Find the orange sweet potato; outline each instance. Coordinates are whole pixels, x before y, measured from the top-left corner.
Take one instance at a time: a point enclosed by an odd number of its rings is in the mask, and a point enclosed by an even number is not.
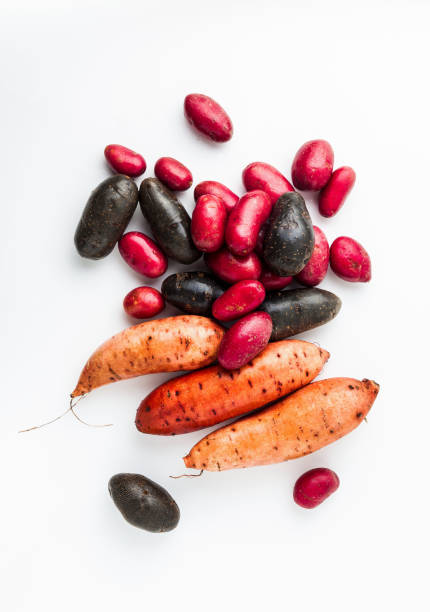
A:
[[[161,385],[149,394],[140,404],[136,417],[136,426],[139,431],[151,434],[169,435],[186,433],[210,426],[251,411],[292,392],[308,383],[317,376],[329,357],[329,353],[311,343],[298,340],[285,340],[270,344],[250,363],[237,370],[228,371],[217,365],[172,379]]]
[[[102,385],[145,374],[197,369],[206,366],[215,361],[219,345],[224,334],[224,329],[208,318],[190,315],[184,315],[144,322],[126,329],[105,342],[92,354],[82,371],[76,387],[70,397],[81,396]]]
[[[312,383],[273,405],[209,434],[194,446],[184,460],[186,467],[212,471],[216,471],[277,463],[300,457],[315,451],[347,434],[363,421],[370,409],[379,391],[379,384],[366,379],[360,381],[350,378],[332,378]]]

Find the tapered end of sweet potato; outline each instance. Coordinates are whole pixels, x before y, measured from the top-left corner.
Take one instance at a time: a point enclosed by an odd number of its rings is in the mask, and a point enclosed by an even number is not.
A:
[[[192,461],[190,454],[189,454],[184,457],[183,458],[184,463],[187,468],[191,468],[195,467]]]

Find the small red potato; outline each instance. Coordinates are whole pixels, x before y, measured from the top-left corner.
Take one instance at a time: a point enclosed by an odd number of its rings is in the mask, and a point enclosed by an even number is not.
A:
[[[247,364],[263,350],[268,344],[272,331],[272,322],[269,314],[261,312],[249,314],[235,323],[225,334],[220,346],[218,354],[218,361],[222,367],[228,370],[233,370],[241,367]]]
[[[191,226],[191,233],[194,244],[200,251],[207,252],[213,252],[217,251],[222,247],[224,240],[224,235],[227,218],[227,211],[221,199],[213,195],[202,195],[197,201],[195,208],[192,215]]]
[[[332,244],[330,248],[330,265],[335,274],[344,280],[352,282],[367,282],[371,280],[371,263],[369,255],[361,244],[349,237],[342,236],[337,238]]]
[[[193,180],[192,174],[188,168],[174,158],[168,157],[161,157],[156,163],[154,167],[154,173],[159,180],[170,189],[174,191],[181,191],[186,190],[191,187]]]
[[[279,197],[285,193],[290,191],[294,191],[294,188],[288,180],[275,168],[269,164],[262,162],[253,162],[244,169],[242,176],[244,185],[247,191],[259,189],[267,193],[273,206]]]
[[[215,318],[221,321],[232,321],[255,310],[265,300],[265,289],[261,282],[254,280],[243,280],[228,288],[220,297],[216,299],[212,306],[212,313]]]
[[[195,186],[194,195],[195,203],[203,195],[213,195],[219,198],[223,202],[228,214],[232,211],[239,199],[239,197],[223,184],[216,181],[204,181]]]
[[[184,110],[187,120],[199,131],[207,136],[215,142],[225,142],[231,139],[233,132],[233,126],[231,120],[223,108],[211,98],[202,94],[190,94],[186,96],[184,103]]]
[[[332,173],[334,158],[333,150],[330,144],[324,140],[311,140],[302,145],[296,154],[292,166],[292,180],[295,187],[301,190],[321,190],[328,182]]]
[[[125,296],[123,303],[124,311],[130,316],[139,319],[143,319],[150,318],[160,313],[164,309],[165,305],[164,299],[160,292],[154,288],[146,286],[142,286],[134,289]]]
[[[208,266],[216,276],[227,283],[233,284],[241,280],[249,280],[253,279],[257,280],[261,274],[262,266],[260,260],[256,254],[252,252],[248,256],[241,258],[237,257],[225,248],[214,253],[210,253],[205,256],[205,261]]]
[[[167,268],[168,264],[167,258],[155,242],[143,233],[136,231],[132,231],[123,235],[118,244],[119,252],[128,265],[137,272],[149,278],[156,278],[164,274]]]
[[[317,285],[322,282],[328,270],[330,253],[329,245],[326,237],[322,230],[316,226],[313,226],[314,232],[314,248],[310,260],[306,265],[295,277],[296,280],[303,285],[312,287]]]
[[[295,483],[293,495],[294,501],[303,508],[310,509],[314,508],[319,505],[337,490],[339,486],[339,478],[335,472],[327,468],[316,468],[308,471],[301,476]]]
[[[319,195],[319,211],[322,216],[327,217],[332,217],[339,211],[349,193],[355,184],[356,176],[355,171],[350,167],[344,166],[335,170],[325,187],[322,190]]]
[[[242,196],[229,216],[226,227],[225,236],[226,243],[230,251],[237,256],[244,257],[253,251],[257,243],[258,235],[261,227],[269,216],[272,208],[271,202],[269,197],[263,190],[255,190],[249,192]]]
[[[267,291],[277,290],[281,290],[288,286],[293,280],[292,276],[281,277],[274,273],[265,266],[259,280],[263,285]]]
[[[121,145],[115,144],[110,144],[105,147],[104,154],[108,163],[113,170],[121,174],[124,174],[130,177],[137,177],[144,173],[146,169],[146,163],[144,158],[139,154]]]

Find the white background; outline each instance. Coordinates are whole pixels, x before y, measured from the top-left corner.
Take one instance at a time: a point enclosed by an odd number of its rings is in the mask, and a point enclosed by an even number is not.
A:
[[[316,2],[273,1],[51,2],[3,2],[0,29],[1,94],[0,117],[2,316],[1,537],[1,609],[10,612],[153,610],[333,610],[424,610],[428,601],[428,433],[430,425],[427,383],[429,354],[428,244],[429,204],[429,3],[424,1]],[[263,159],[289,175],[293,154],[305,140],[326,137],[335,149],[335,165],[353,165],[359,180],[343,210],[332,220],[321,219],[312,199],[308,199],[311,216],[332,241],[337,235],[350,235],[362,242],[373,258],[373,278],[369,284],[347,284],[329,273],[322,286],[340,295],[344,306],[334,322],[304,335],[332,352],[323,376],[369,377],[381,383],[381,391],[367,421],[350,435],[315,454],[288,464],[205,475],[199,479],[170,480],[169,475],[184,472],[181,459],[202,433],[160,439],[139,434],[133,425],[139,400],[168,376],[149,376],[98,389],[79,405],[80,416],[94,423],[114,423],[113,428],[87,428],[69,416],[46,428],[18,435],[17,430],[49,419],[64,411],[84,361],[100,342],[131,323],[121,308],[123,295],[143,281],[126,266],[116,251],[99,263],[81,259],[73,248],[73,232],[90,191],[108,175],[102,152],[107,143],[122,143],[141,152],[148,161],[147,177],[161,154],[177,157],[192,169],[195,181],[216,178],[241,194],[241,171],[248,162]],[[183,512],[178,529],[168,534],[150,534],[127,525],[108,496],[107,479],[121,471],[141,472],[169,489]],[[205,92],[221,102],[234,120],[235,136],[228,144],[214,145],[197,136],[183,119],[182,100],[188,92]],[[342,483],[338,492],[317,510],[305,511],[292,502],[293,482],[304,470],[320,465],[335,469]],[[129,229],[146,229],[138,209]],[[192,192],[181,198],[191,211]]]

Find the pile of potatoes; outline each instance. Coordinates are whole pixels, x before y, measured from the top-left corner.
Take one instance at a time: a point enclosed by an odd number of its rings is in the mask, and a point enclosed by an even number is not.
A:
[[[107,145],[104,156],[114,172],[92,192],[75,233],[75,245],[81,256],[97,260],[106,256],[117,246],[124,261],[144,277],[152,279],[165,275],[170,258],[189,267],[204,255],[207,271],[189,269],[165,277],[160,292],[147,285],[130,290],[122,303],[128,315],[149,320],[124,330],[101,345],[86,362],[72,395],[76,399],[103,385],[148,373],[188,371],[154,389],[139,405],[135,427],[144,434],[175,435],[199,430],[235,418],[239,419],[208,434],[183,457],[186,468],[215,471],[281,462],[309,454],[345,435],[365,419],[380,389],[375,381],[335,378],[313,382],[330,356],[327,351],[311,343],[289,338],[332,320],[342,305],[335,294],[315,287],[324,280],[329,265],[338,276],[350,282],[368,282],[371,277],[370,259],[364,248],[351,237],[338,237],[330,247],[322,230],[313,225],[303,195],[297,191],[319,191],[319,212],[329,218],[338,212],[355,182],[354,170],[346,165],[333,171],[334,151],[325,139],[305,142],[294,158],[291,171],[292,183],[269,163],[253,162],[242,171],[246,193],[240,197],[220,182],[207,180],[194,188],[195,207],[191,218],[175,193],[190,188],[194,180],[189,169],[172,157],[159,158],[154,167],[155,177],[142,180],[139,189],[133,179],[146,172],[146,162],[140,154],[120,145]],[[116,474],[108,485],[113,499],[129,523],[151,531],[167,531],[178,525],[179,509],[166,490],[139,474]],[[183,104],[187,119],[196,129],[218,143],[231,139],[233,124],[224,109],[208,96],[190,93]],[[305,508],[314,508],[338,488],[340,479],[328,468],[317,468],[303,475],[296,483],[293,499]],[[126,228],[138,204],[154,237]],[[166,300],[184,314],[163,319],[151,319],[163,310]],[[305,287],[285,290],[293,280]]]

